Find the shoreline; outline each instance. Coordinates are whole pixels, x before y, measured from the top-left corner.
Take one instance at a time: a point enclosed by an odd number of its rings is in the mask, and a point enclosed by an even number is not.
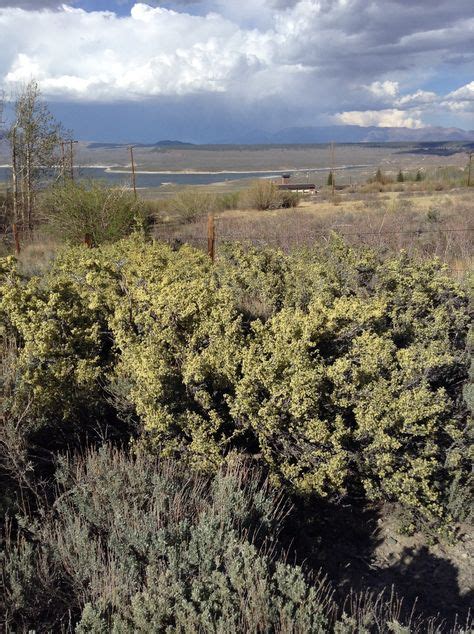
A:
[[[298,172],[324,172],[333,169],[333,171],[365,168],[374,166],[372,164],[359,164],[355,165],[342,165],[331,168],[330,166],[315,168],[292,168],[282,169],[278,168],[274,169],[256,170],[225,170],[211,171],[189,170],[164,170],[160,171],[154,170],[135,170],[135,174],[154,175],[208,175],[233,174],[237,175],[244,174],[274,174],[277,176],[287,172],[293,173]],[[118,174],[132,174],[131,169],[114,169],[112,166],[104,169],[107,173]],[[90,166],[82,166],[84,169]]]

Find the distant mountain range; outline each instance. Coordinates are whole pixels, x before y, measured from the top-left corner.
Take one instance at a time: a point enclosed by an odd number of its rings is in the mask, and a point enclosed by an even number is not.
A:
[[[474,130],[467,131],[457,128],[431,127],[418,128],[361,126],[353,125],[334,125],[332,126],[300,127],[289,127],[274,133],[270,133],[259,130],[244,131],[237,136],[213,140],[212,144],[260,145],[265,144],[277,145],[284,144],[314,144],[335,142],[340,143],[399,143],[406,142],[410,143],[433,142],[474,142]],[[197,144],[176,140],[162,140],[157,142],[133,144],[138,148],[148,148],[195,147]],[[90,149],[120,149],[128,146],[124,143],[101,143],[96,142],[87,144]]]
[[[352,143],[423,142],[464,141],[474,141],[474,130],[468,131],[457,128],[431,127],[420,128],[386,127],[365,127],[354,125],[335,125],[333,126],[305,127],[290,127],[271,134],[255,131],[247,135],[245,140],[239,142],[254,143],[289,144],[322,143],[334,142],[343,143]]]
[[[91,149],[119,149],[128,147],[131,145],[138,148],[147,148],[170,147],[187,147],[192,146],[195,144],[180,141],[176,140],[162,140],[155,143],[134,143],[130,144],[122,143],[101,143],[97,142],[89,143],[87,147]]]

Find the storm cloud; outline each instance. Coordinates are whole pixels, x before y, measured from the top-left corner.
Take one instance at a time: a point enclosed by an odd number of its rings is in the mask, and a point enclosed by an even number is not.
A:
[[[127,4],[126,15],[114,11],[120,0],[102,1],[104,11],[90,11],[88,0],[58,7],[59,2],[0,1],[0,36],[4,44],[0,53],[0,83],[7,91],[35,76],[46,96],[55,101],[81,103],[153,102],[159,107],[166,98],[189,102],[193,97],[209,103],[218,96],[228,117],[251,110],[264,103],[269,118],[272,103],[276,120],[285,113],[298,125],[333,122],[418,127],[432,122],[467,126],[473,113],[472,82],[474,75],[474,5],[471,0],[446,1],[403,0],[241,0],[237,3],[220,0],[193,0]],[[35,10],[19,11],[5,6],[10,5]]]

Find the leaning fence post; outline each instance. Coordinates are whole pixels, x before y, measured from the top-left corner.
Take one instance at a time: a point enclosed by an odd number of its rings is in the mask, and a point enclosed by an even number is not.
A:
[[[84,245],[88,248],[92,248],[92,243],[93,243],[91,234],[87,233],[86,233],[84,237]]]
[[[208,254],[213,263],[215,259],[215,232],[214,215],[209,213],[208,218],[207,232],[208,242]]]
[[[13,223],[12,227],[15,246],[15,251],[16,255],[19,255],[21,251],[18,229],[16,223]]]

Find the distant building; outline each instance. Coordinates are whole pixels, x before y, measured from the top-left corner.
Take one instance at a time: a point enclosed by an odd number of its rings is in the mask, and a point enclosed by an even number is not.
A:
[[[316,185],[312,183],[292,183],[290,179],[291,179],[291,175],[286,173],[281,175],[281,182],[277,186],[279,190],[296,192],[299,193],[317,193]]]

